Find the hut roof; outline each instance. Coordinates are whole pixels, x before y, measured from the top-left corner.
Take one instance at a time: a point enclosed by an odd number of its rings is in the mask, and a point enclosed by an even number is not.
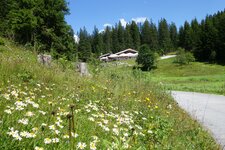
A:
[[[129,49],[124,50],[117,53],[115,54],[118,55],[119,55],[123,53],[139,53],[137,51],[129,48]]]
[[[106,53],[108,54],[104,54],[99,57],[99,58],[106,57],[110,56],[112,54],[110,53]]]

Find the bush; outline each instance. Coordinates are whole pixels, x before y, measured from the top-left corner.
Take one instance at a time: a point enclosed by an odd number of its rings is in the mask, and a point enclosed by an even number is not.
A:
[[[185,52],[185,50],[181,48],[179,48],[178,51],[177,56],[174,62],[180,64],[181,65],[190,64],[190,62],[194,62],[195,60],[195,59],[192,53],[190,52]]]
[[[5,43],[4,40],[0,38],[0,45],[3,45],[4,47]]]
[[[195,61],[195,57],[194,56],[191,52],[187,52],[185,55],[186,60],[189,65],[190,62],[194,62]]]
[[[141,69],[144,71],[148,71],[156,67],[156,61],[157,59],[155,53],[152,51],[150,49],[147,45],[142,45],[139,50],[139,54],[136,61],[139,64],[137,65],[141,65]]]
[[[17,78],[21,79],[23,82],[28,82],[32,80],[33,80],[34,77],[33,76],[29,71],[23,71],[22,73],[18,73],[17,76]]]
[[[209,58],[211,63],[215,63],[216,59],[216,51],[213,50],[211,53]]]

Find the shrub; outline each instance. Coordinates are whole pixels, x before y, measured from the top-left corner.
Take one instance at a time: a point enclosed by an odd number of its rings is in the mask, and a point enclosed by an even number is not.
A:
[[[141,65],[141,69],[144,71],[148,71],[156,67],[156,61],[157,59],[155,53],[152,51],[150,49],[147,45],[142,45],[139,50],[139,54],[136,61],[139,64],[137,65]]]
[[[29,71],[23,71],[22,73],[18,73],[17,76],[17,78],[21,79],[23,82],[28,82],[32,80],[33,80],[34,77],[33,76]]]
[[[194,62],[195,61],[195,57],[194,56],[191,52],[187,52],[185,55],[186,60],[189,65],[190,62]]]
[[[3,45],[4,47],[5,43],[4,40],[0,38],[0,45]]]
[[[185,50],[181,48],[179,48],[178,51],[177,56],[174,62],[175,63],[177,63],[181,65],[189,64],[190,62],[194,62],[195,60],[195,59],[192,53],[190,52],[185,52]]]
[[[209,60],[210,58],[210,62],[214,63],[216,59],[216,51],[213,50],[210,55]]]

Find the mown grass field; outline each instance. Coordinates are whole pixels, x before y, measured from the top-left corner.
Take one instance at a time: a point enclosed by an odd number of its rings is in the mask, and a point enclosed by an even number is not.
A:
[[[150,73],[148,73],[148,79],[149,77],[152,81],[156,81],[161,83],[165,88],[169,90],[188,91],[218,94],[225,95],[225,66],[218,65],[214,64],[210,64],[197,62],[194,62],[188,65],[185,65],[181,66],[177,64],[173,63],[173,62],[175,58],[170,58],[172,59],[161,60],[159,61],[158,68],[153,71]]]
[[[41,150],[89,149],[93,150],[98,149],[131,149],[135,150],[164,149],[186,149],[190,150],[195,149],[200,149],[215,150],[220,148],[206,131],[202,129],[198,123],[190,118],[185,112],[178,107],[163,87],[147,79],[145,74],[137,70],[133,70],[125,65],[105,65],[90,64],[91,77],[80,77],[78,73],[74,71],[74,66],[69,63],[63,64],[55,60],[50,68],[43,66],[37,62],[35,53],[7,42],[5,43],[12,49],[10,50],[3,46],[0,47],[0,149],[5,150],[19,149],[36,150]]]

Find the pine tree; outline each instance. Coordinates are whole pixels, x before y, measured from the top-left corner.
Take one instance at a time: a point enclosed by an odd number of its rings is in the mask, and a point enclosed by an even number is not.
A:
[[[156,67],[156,61],[157,59],[153,51],[149,49],[151,48],[147,47],[149,46],[145,44],[141,46],[139,50],[139,54],[136,61],[139,65],[141,65],[142,70],[144,71],[148,71]]]
[[[176,27],[175,23],[171,23],[169,27],[171,41],[173,49],[177,49],[178,39],[177,27]]]
[[[202,54],[201,52],[200,60],[205,61],[211,61],[210,58],[212,55],[212,54],[216,52],[216,47],[217,41],[215,41],[219,38],[217,37],[218,35],[218,31],[213,24],[213,22],[211,18],[209,17],[208,16],[204,22],[202,22],[203,26],[202,25],[203,29],[203,33],[201,35],[201,43],[202,43],[201,47],[198,47],[202,49]],[[216,55],[215,53],[214,55]]]
[[[169,27],[167,23],[166,19],[161,19],[159,23],[158,31],[159,33],[159,43],[160,47],[163,51],[163,53],[166,53],[170,51],[171,47],[171,41],[170,36]]]
[[[158,45],[158,33],[156,25],[151,21],[150,26],[150,36],[151,34],[150,38],[151,36],[150,41],[150,49],[157,51],[155,50],[157,50],[159,46]]]
[[[132,21],[131,25],[130,26],[130,32],[132,39],[132,45],[133,43],[132,48],[133,48],[137,50],[139,47],[141,43],[140,36],[139,28],[138,27],[136,23],[134,22],[136,21]]]
[[[132,39],[130,31],[130,25],[128,24],[126,25],[125,34],[125,48],[132,48],[133,46]]]
[[[145,20],[145,21],[142,27],[141,34],[141,43],[143,44],[147,44],[150,48],[151,44],[151,37],[150,24],[148,20]]]
[[[184,36],[184,28],[182,25],[179,29],[178,40],[178,46],[184,48],[184,39],[185,41]]]
[[[9,21],[8,23],[9,18],[8,15],[11,9],[11,7],[13,4],[13,0],[1,0],[0,11],[0,35],[5,36],[10,35],[6,32],[9,30]]]
[[[193,44],[192,49],[195,49],[197,46],[197,44],[199,41],[200,40],[199,37],[201,33],[201,29],[199,24],[196,18],[195,19],[191,21],[191,25],[192,33],[191,37],[192,39],[192,46]]]
[[[34,36],[34,31],[37,25],[37,19],[34,15],[35,2],[32,0],[30,1],[18,1],[13,3],[12,8],[8,15],[9,19],[9,23],[12,31],[14,35],[14,40],[15,40],[23,44],[32,42],[33,34]]]
[[[79,60],[83,61],[84,62],[88,62],[86,61],[90,60],[91,54],[92,49],[91,46],[90,38],[86,30],[86,28],[82,28],[84,29],[80,29],[79,38],[80,39],[78,49],[78,56]]]
[[[119,22],[118,27],[118,36],[117,34],[118,38],[119,48],[118,46],[119,51],[126,49],[125,48],[125,32],[124,28],[121,23],[122,22]]]
[[[120,49],[118,37],[118,30],[117,25],[116,27],[112,29],[112,52],[115,53],[119,51],[120,51]]]
[[[95,26],[94,28],[93,34],[92,37],[93,35],[92,48],[92,53],[96,54],[97,56],[101,56],[100,55],[103,51],[104,47],[103,42],[103,37],[101,33],[99,33],[99,31]]]
[[[103,53],[108,53],[112,51],[111,48],[112,43],[111,32],[111,28],[107,26],[103,35],[103,40],[105,44],[104,45],[104,49]]]
[[[185,20],[184,27],[184,36],[183,34],[184,38],[184,43],[183,44],[185,45],[183,45],[185,49],[186,50],[190,50],[188,51],[192,50],[193,46],[193,41],[192,36],[193,32],[191,26],[190,28],[190,24],[186,21]]]
[[[215,27],[217,28],[218,33],[217,40],[216,38],[217,42],[215,49],[216,51],[216,60],[218,63],[225,64],[225,37],[225,10],[222,12],[218,12],[217,17],[216,15],[216,20],[214,20]]]

